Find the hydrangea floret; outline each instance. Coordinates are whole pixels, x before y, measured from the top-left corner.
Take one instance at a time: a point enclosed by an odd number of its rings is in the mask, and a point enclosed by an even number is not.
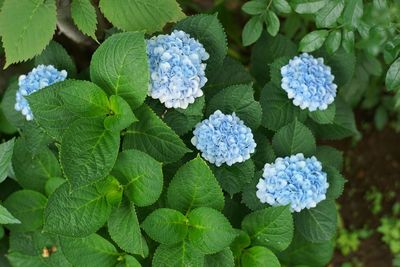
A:
[[[174,30],[170,35],[159,35],[147,40],[147,53],[149,62],[150,74],[149,90],[148,94],[154,99],[158,99],[168,108],[179,108],[186,109],[190,103],[194,103],[195,99],[203,95],[202,87],[206,84],[207,80],[205,76],[206,63],[203,62],[209,58],[209,56],[202,44],[183,31]]]
[[[236,163],[243,162],[250,158],[250,154],[254,153],[256,145],[251,129],[245,125],[243,121],[233,113],[229,115],[225,115],[219,110],[217,110],[208,118],[197,124],[193,133],[194,135],[191,141],[196,148],[202,152],[202,157],[219,167],[224,163],[230,166]]]
[[[281,76],[282,74],[281,86],[287,93],[289,99],[293,99],[293,104],[300,107],[302,109],[307,109],[310,111],[323,110],[327,109],[328,105],[332,103],[335,99],[337,86],[334,82],[334,75],[332,75],[330,67],[324,64],[323,58],[316,58],[306,53],[304,53],[299,56],[295,56],[289,63],[281,68]]]
[[[277,206],[290,205],[291,211],[299,212],[305,208],[309,209],[315,207],[320,202],[326,198],[326,193],[329,186],[327,179],[327,174],[322,170],[322,166],[315,156],[306,159],[303,154],[299,154],[288,156],[283,158],[279,157],[271,164],[265,164],[262,177],[257,184],[257,190],[256,194],[259,200],[263,203],[267,203],[273,206]]]
[[[33,115],[28,102],[25,97],[48,86],[61,81],[65,80],[67,76],[67,72],[64,70],[58,71],[54,66],[50,65],[39,65],[31,70],[27,75],[20,75],[18,82],[19,87],[17,91],[16,96],[15,110],[20,111],[25,117],[27,121],[33,120]]]

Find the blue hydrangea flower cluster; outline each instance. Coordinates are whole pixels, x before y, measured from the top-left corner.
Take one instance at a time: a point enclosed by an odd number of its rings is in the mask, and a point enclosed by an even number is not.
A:
[[[202,157],[219,167],[224,163],[230,166],[236,163],[243,162],[250,158],[250,154],[254,153],[256,145],[253,135],[250,128],[244,125],[244,122],[237,117],[234,113],[230,115],[224,115],[221,111],[217,110],[207,119],[197,124],[193,133],[194,135],[191,141],[194,146],[202,152]]]
[[[333,82],[334,76],[332,75],[330,67],[324,64],[323,58],[316,58],[306,53],[299,55],[290,60],[288,65],[283,66],[281,69],[282,78],[281,82],[281,86],[287,93],[289,99],[293,99],[293,104],[303,109],[307,108],[311,111],[327,109],[328,105],[334,101],[336,94],[337,85]]]
[[[196,98],[202,96],[203,92],[201,89],[207,81],[205,74],[206,64],[202,61],[208,60],[209,56],[202,44],[183,31],[178,31],[174,30],[170,35],[159,35],[147,40],[147,50],[150,72],[149,94],[152,98],[158,99],[168,108],[179,108],[186,109],[188,105],[194,102]]]
[[[65,70],[59,71],[52,65],[44,66],[46,65],[38,65],[37,67],[32,69],[33,70],[26,75],[21,75],[18,82],[19,88],[16,94],[16,99],[15,110],[20,111],[25,116],[27,121],[33,120],[33,115],[25,96],[29,95],[45,87],[61,81],[65,80],[67,76],[67,72]]]
[[[322,164],[313,156],[309,158],[305,158],[303,153],[294,155],[283,158],[277,158],[273,164],[265,164],[262,177],[257,185],[257,190],[256,195],[262,203],[267,203],[273,206],[277,206],[290,205],[291,211],[299,212],[305,208],[314,208],[318,203],[326,198],[326,193],[329,186],[326,173],[322,171]]]

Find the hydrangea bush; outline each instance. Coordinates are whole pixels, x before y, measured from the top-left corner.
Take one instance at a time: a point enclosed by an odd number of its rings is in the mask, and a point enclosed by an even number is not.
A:
[[[56,23],[56,1],[24,1],[4,0],[0,15],[0,30],[6,57],[6,65],[34,58],[23,65],[26,69],[11,79],[1,101],[0,131],[5,140],[0,146],[0,235],[3,254],[0,261],[5,266],[103,267],[126,266],[240,266],[244,267],[311,266],[326,266],[332,258],[337,220],[336,199],[342,194],[345,178],[341,175],[343,160],[342,152],[320,141],[351,137],[358,134],[353,113],[340,91],[352,81],[353,72],[348,72],[347,52],[328,53],[323,48],[311,54],[301,54],[298,40],[275,33],[275,29],[268,28],[251,50],[250,69],[234,57],[224,27],[217,13],[186,16],[175,0],[123,1],[100,0],[97,7],[87,0],[73,0],[68,8],[80,35],[84,34],[99,42],[86,69],[76,65],[64,47],[52,39]],[[245,10],[271,23],[275,22],[276,13],[257,13],[264,1],[250,1]],[[114,27],[103,36],[96,32],[96,15],[100,12]],[[282,11],[290,4],[283,0],[271,0],[272,8]],[[70,38],[74,36],[59,19],[59,30]],[[20,23],[9,24],[14,14],[22,14]],[[35,27],[25,17],[36,21]]]

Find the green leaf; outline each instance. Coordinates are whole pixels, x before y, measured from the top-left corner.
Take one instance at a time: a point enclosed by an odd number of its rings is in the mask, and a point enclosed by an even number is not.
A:
[[[254,99],[254,92],[252,86],[248,85],[235,85],[223,89],[218,92],[209,102],[207,106],[206,113],[207,116],[211,115],[214,111],[219,110],[226,114],[230,114],[235,112],[238,117],[245,122],[245,125],[253,129],[258,128],[261,122],[262,112],[260,104]]]
[[[321,202],[314,208],[309,209],[305,209],[299,213],[295,213],[295,226],[298,231],[303,235],[305,239],[311,242],[321,242],[331,240],[334,235],[335,235],[336,231],[337,213],[335,204],[333,200],[326,200]]]
[[[116,0],[112,1],[104,0],[100,0],[99,7],[107,19],[116,27],[125,31],[141,31],[152,32],[161,31],[165,24],[171,22],[175,22],[181,19],[185,16],[178,4],[175,0],[155,0],[151,1],[143,0]]]
[[[306,156],[314,155],[316,148],[315,138],[310,130],[296,119],[296,120],[278,130],[278,131],[274,136],[272,140],[272,145],[277,156],[288,156],[293,155],[298,153],[302,153]]]
[[[70,191],[68,183],[61,185],[49,198],[44,215],[45,224],[44,228],[46,232],[52,233],[65,236],[78,237],[85,237],[97,231],[107,220],[111,212],[113,205],[121,199],[121,189],[117,181],[112,177],[107,178],[91,185]]]
[[[47,148],[49,144],[53,142],[53,139],[48,135],[46,133],[43,128],[41,128],[35,121],[31,121],[24,124],[20,129],[20,134],[21,138],[24,142],[28,151],[33,155],[37,155],[39,153],[43,150]]]
[[[324,167],[327,166],[331,166],[335,168],[340,171],[342,170],[343,166],[344,159],[343,156],[343,152],[340,151],[332,147],[328,146],[319,146],[318,145],[317,150],[315,155],[320,162],[321,162]]]
[[[253,180],[255,167],[253,161],[250,159],[244,162],[232,165],[232,166],[223,165],[219,167],[212,165],[211,164],[211,168],[214,174],[217,179],[223,190],[227,191],[232,197],[236,193],[242,191],[243,187],[247,184]]]
[[[236,229],[236,233],[237,233],[236,237],[232,243],[231,242],[230,248],[236,260],[241,256],[243,250],[251,245],[251,240],[249,236],[246,232],[242,230]]]
[[[118,155],[120,140],[120,132],[110,131],[104,128],[102,119],[88,120],[90,119],[79,119],[72,124],[66,131],[61,142],[60,155],[60,161],[64,172],[70,183],[72,188],[77,188],[92,183],[101,179],[108,175],[113,167]]]
[[[52,65],[59,70],[66,70],[68,74],[68,78],[74,77],[76,75],[77,71],[75,64],[73,60],[65,49],[62,45],[54,41],[50,41],[50,42],[41,54],[35,57],[34,62],[36,66],[41,64],[46,65]]]
[[[15,143],[12,159],[12,164],[15,174],[17,182],[24,188],[42,192],[43,194],[44,190],[45,184],[50,177],[61,176],[61,170],[60,165],[56,157],[50,149],[44,146],[37,154],[32,154],[28,149],[26,141],[24,139],[18,138]]]
[[[272,36],[276,36],[279,31],[280,26],[280,22],[278,16],[272,11],[268,10],[266,14],[265,22],[267,27],[267,32]]]
[[[175,162],[184,156],[184,154],[190,151],[176,133],[172,130],[147,106],[145,105],[136,110],[135,114],[139,121],[132,124],[132,125],[126,132],[123,144],[123,149],[130,149],[132,148],[140,150],[148,154],[160,162],[169,163]]]
[[[328,124],[333,122],[334,120],[335,115],[336,111],[336,106],[333,102],[332,104],[330,104],[326,110],[318,110],[311,112],[309,112],[309,117],[316,122],[320,124]]]
[[[255,141],[257,144],[256,151],[252,158],[255,164],[257,170],[259,170],[263,168],[266,163],[272,163],[275,159],[276,158],[275,153],[270,142],[266,137],[264,133],[260,131],[255,133]]]
[[[2,111],[4,114],[5,118],[9,121],[11,125],[18,128],[25,125],[26,121],[26,119],[22,114],[22,113],[15,110],[16,97],[16,93],[18,89],[18,81],[10,83],[3,96],[1,103],[1,107]]]
[[[291,13],[292,9],[288,2],[285,0],[273,0],[272,4],[275,9],[279,12],[284,13]]]
[[[110,98],[110,108],[112,115],[105,118],[104,123],[105,128],[112,131],[120,131],[130,126],[133,122],[138,121],[131,109],[128,103],[121,97],[113,94]]]
[[[224,29],[222,25],[218,19],[217,14],[210,15],[206,14],[201,14],[199,15],[191,16],[180,21],[174,26],[174,29],[183,31],[189,34],[193,38],[197,40],[204,46],[205,50],[209,53],[210,57],[207,61],[206,74],[207,77],[219,70],[223,62],[228,50],[227,43],[227,38]]]
[[[95,40],[97,40],[95,33],[97,26],[97,19],[96,10],[94,6],[92,5],[90,0],[72,0],[71,7],[71,16],[74,22],[80,31],[89,36]]]
[[[343,13],[343,18],[345,23],[355,28],[358,27],[360,21],[362,16],[363,16],[363,1],[361,0],[348,0],[346,3]]]
[[[241,8],[244,12],[250,15],[258,15],[262,13],[266,10],[268,5],[267,1],[263,0],[253,0],[243,4]]]
[[[153,211],[142,223],[142,227],[151,238],[159,243],[168,245],[178,243],[184,240],[187,234],[188,230],[189,221],[183,214],[178,211],[172,209],[164,208],[160,208]]]
[[[33,231],[41,228],[43,224],[43,211],[47,202],[46,197],[39,193],[34,191],[28,190],[21,190],[13,193],[4,201],[4,206],[15,218],[21,222],[21,224],[9,224],[5,226],[12,231],[18,232],[22,232]]]
[[[125,255],[124,257],[124,261],[123,263],[119,263],[114,267],[141,267],[141,265],[134,257],[129,255]]]
[[[191,211],[188,216],[190,226],[188,234],[191,244],[197,248],[202,252],[206,254],[211,254],[219,252],[230,245],[236,235],[228,220],[219,211],[206,207],[200,207]]]
[[[325,42],[325,46],[328,53],[332,54],[338,50],[340,46],[341,42],[341,36],[342,38],[341,31],[339,30],[335,30],[330,32]]]
[[[301,40],[299,46],[299,50],[303,52],[310,52],[314,51],[318,49],[322,46],[325,41],[327,37],[329,32],[326,30],[315,30],[305,35]]]
[[[1,158],[0,165],[0,183],[2,182],[7,178],[9,169],[11,168],[11,161],[13,153],[14,145],[14,138],[10,140],[1,144],[0,145],[0,160]]]
[[[0,206],[0,224],[20,224],[21,222],[21,221],[14,217],[6,208],[1,205]]]
[[[255,246],[245,250],[244,251],[241,257],[241,265],[245,267],[249,266],[256,267],[261,267],[265,266],[266,263],[268,263],[268,267],[279,267],[281,266],[278,259],[273,252],[268,249],[264,247],[259,246]]]
[[[9,0],[5,0],[0,12],[0,34],[2,38],[3,47],[5,48],[6,58],[5,68],[12,64],[30,59],[36,55],[40,54],[45,47],[51,40],[56,28],[56,4],[54,0],[42,1],[44,0],[23,0],[17,1]]]
[[[328,28],[334,25],[340,16],[344,8],[344,0],[331,0],[327,2],[327,4],[321,9],[320,9],[316,15],[316,24],[318,28]]]
[[[205,256],[204,261],[204,266],[223,267],[233,267],[235,266],[234,262],[234,258],[232,252],[230,248],[226,248],[221,251],[215,254],[210,254]]]
[[[355,37],[354,32],[346,29],[343,29],[342,38],[342,46],[347,53],[349,54],[353,53],[354,49],[355,41]]]
[[[1,103],[0,106],[0,132],[8,135],[12,135],[16,133],[17,132],[17,128],[9,121],[8,120],[4,114],[3,110],[1,108]],[[3,96],[4,98],[4,95]]]
[[[385,83],[388,90],[390,91],[394,91],[399,89],[400,87],[400,56],[397,60],[392,63],[386,75]]]
[[[260,202],[260,201],[256,195],[256,189],[257,191],[256,185],[258,184],[259,180],[262,176],[262,171],[259,171],[255,172],[254,177],[250,183],[246,185],[243,189],[242,198],[242,203],[246,205],[249,209],[254,210],[252,211],[259,210],[265,208],[266,205]]]
[[[125,150],[119,154],[118,158],[112,172],[113,175],[117,178],[124,188],[124,193],[132,202],[141,207],[150,205],[157,201],[157,200],[161,194],[163,186],[163,176],[161,164],[147,154],[137,150]]]
[[[204,160],[203,161],[198,155],[196,158],[188,162],[179,168],[169,185],[167,194],[168,202],[168,207],[184,212],[188,212],[192,209],[199,207],[210,207],[218,210],[222,210],[224,203],[224,197],[221,189],[214,175]]]
[[[112,239],[120,248],[129,253],[141,255],[144,258],[147,250],[148,250],[147,245],[145,240],[142,236],[137,216],[135,209],[134,204],[124,200],[120,206],[114,209],[110,216],[108,220],[108,231]]]
[[[126,100],[132,108],[137,108],[143,103],[147,95],[148,88],[149,74],[146,50],[146,45],[143,32],[130,32],[115,34],[108,38],[96,51],[93,55],[90,66],[90,72],[91,80],[97,84],[110,95],[114,94],[120,96]]]
[[[26,255],[20,252],[10,252],[7,256],[8,261],[13,265],[11,266],[18,267],[28,266],[31,267],[43,267],[43,261],[40,257],[36,257],[28,255]]]
[[[327,4],[327,0],[294,0],[292,1],[291,2],[292,6],[295,11],[296,12],[300,14],[312,14],[316,13]]]
[[[168,245],[163,244],[159,245],[154,254],[152,262],[152,267],[164,267],[166,266],[183,267],[189,266],[194,267],[204,267],[204,255],[190,244],[189,242],[184,241],[178,244]]]
[[[61,141],[63,135],[68,127],[79,118],[104,118],[109,111],[109,104],[107,96],[99,87],[92,83],[87,81],[69,80],[56,83],[50,86],[44,88],[32,94],[27,97],[30,107],[34,115],[35,120],[40,126],[44,128],[49,135],[58,141]]]
[[[45,184],[45,192],[47,196],[51,195],[56,189],[66,182],[67,181],[63,178],[59,177],[53,177],[49,179],[48,179]]]
[[[248,214],[242,221],[242,229],[248,233],[252,241],[252,244],[264,246],[275,251],[282,251],[288,247],[293,237],[293,231],[294,229],[292,216],[288,206],[280,206],[267,208]]]
[[[242,36],[242,41],[244,46],[248,46],[252,44],[258,40],[261,35],[263,27],[263,24],[262,19],[260,16],[256,16],[251,18],[250,19],[245,25],[243,29]]]
[[[74,266],[97,267],[108,267],[113,266],[117,263],[117,259],[119,254],[114,246],[108,241],[99,235],[93,234],[89,236],[84,238],[75,238],[61,237],[60,239],[62,248],[65,255],[68,260]]]
[[[323,169],[327,174],[328,175],[328,179],[329,187],[327,191],[326,198],[329,199],[336,199],[343,193],[344,187],[346,180],[340,173],[336,168],[328,166],[324,166]]]
[[[286,65],[290,63],[288,62],[292,59],[290,57],[284,56],[277,59],[271,64],[270,65],[270,79],[273,85],[277,87],[282,91],[281,88],[282,79],[281,68]],[[285,97],[288,98],[286,95],[286,93],[285,92]]]

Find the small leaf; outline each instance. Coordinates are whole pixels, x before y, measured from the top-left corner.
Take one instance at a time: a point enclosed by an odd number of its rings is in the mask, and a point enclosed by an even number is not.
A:
[[[338,169],[328,166],[324,166],[323,169],[327,174],[328,175],[328,179],[329,187],[327,191],[326,198],[329,199],[336,199],[342,195],[344,189],[344,185],[346,181],[344,177],[342,176],[338,170]]]
[[[284,13],[290,13],[292,10],[291,6],[289,4],[286,0],[273,0],[272,4],[275,9],[279,12]]]
[[[319,146],[318,145],[317,150],[315,155],[320,162],[321,162],[324,167],[327,166],[331,166],[335,168],[340,171],[342,171],[344,158],[343,157],[343,152],[340,151],[332,147],[328,146]]]
[[[245,25],[243,29],[242,36],[243,46],[248,46],[252,44],[258,40],[261,35],[263,27],[263,23],[261,17],[259,16],[255,16],[250,19]]]
[[[291,2],[292,6],[297,13],[302,14],[312,14],[316,13],[327,4],[327,0],[292,0]]]
[[[256,195],[256,191],[257,191],[256,185],[258,184],[259,180],[262,176],[262,171],[256,171],[254,177],[250,183],[246,185],[243,189],[242,198],[242,203],[246,205],[249,209],[254,211],[259,210],[265,208],[266,205],[260,202],[260,201]]]
[[[97,40],[95,33],[97,26],[97,19],[96,10],[94,6],[92,5],[90,0],[72,0],[71,7],[71,16],[78,29],[88,36],[89,36],[95,40]]]
[[[331,0],[327,2],[327,3],[323,8],[319,10],[316,16],[316,23],[317,27],[322,28],[328,28],[334,25],[340,16],[344,8],[344,0]]]
[[[121,97],[113,94],[110,98],[110,108],[112,115],[105,118],[104,123],[105,128],[112,131],[120,131],[130,126],[134,122],[138,120],[133,113],[128,103]]]
[[[124,257],[124,261],[122,264],[121,262],[116,265],[115,267],[141,267],[141,265],[137,259],[132,256],[128,255],[125,255]]]
[[[243,250],[251,245],[251,240],[249,236],[245,231],[241,230],[236,230],[237,235],[233,242],[231,243],[230,248],[236,260],[241,256]]]
[[[309,112],[309,117],[316,122],[320,124],[328,124],[333,122],[334,120],[335,115],[336,111],[336,107],[334,103],[331,103],[326,110],[318,110],[311,112]]]
[[[341,42],[341,33],[339,30],[335,30],[330,32],[325,42],[326,49],[328,53],[332,54],[338,50],[340,46]]]
[[[267,138],[264,133],[260,131],[255,133],[255,141],[257,145],[256,151],[252,158],[255,164],[257,170],[259,170],[263,168],[266,163],[272,163],[275,159],[276,158],[275,153],[270,142]]]
[[[76,75],[77,71],[74,61],[62,45],[54,41],[50,41],[50,42],[41,54],[35,57],[34,62],[36,66],[41,64],[46,65],[52,65],[59,70],[66,70],[68,74],[68,78],[74,77]]]
[[[7,178],[9,169],[11,168],[11,161],[13,153],[14,146],[14,142],[14,138],[10,140],[1,144],[0,145],[0,183],[4,181]]]
[[[348,1],[347,1],[343,12],[343,16],[344,22],[351,26],[355,28],[358,27],[360,21],[362,16],[363,16],[363,1],[361,0],[350,0]]]
[[[272,36],[276,36],[278,34],[280,26],[280,22],[279,19],[275,13],[269,10],[268,10],[266,14],[265,22],[266,24],[268,33]]]
[[[346,30],[348,29],[343,29],[342,38],[342,45],[344,49],[347,53],[353,53],[354,49],[355,39],[354,32],[352,31]]]
[[[311,32],[304,36],[300,42],[299,46],[299,50],[303,52],[311,52],[316,50],[320,48],[323,44],[328,35],[329,32],[326,30],[318,30]]]
[[[3,224],[20,224],[21,222],[21,221],[14,217],[6,208],[1,205],[0,206],[0,225]]]
[[[205,259],[204,266],[208,266],[227,267],[233,267],[235,266],[234,259],[232,252],[230,248],[226,248],[221,251],[215,254],[210,254],[205,256],[204,261]]]
[[[184,240],[187,234],[188,230],[188,220],[183,214],[178,211],[166,208],[159,208],[152,212],[142,223],[142,227],[151,238],[159,243],[168,245],[178,243]]]
[[[16,93],[18,89],[18,83],[16,80],[15,82],[11,82],[9,86],[7,88],[4,94],[1,102],[1,106],[2,112],[7,120],[15,127],[19,128],[25,125],[26,121],[26,119],[22,114],[22,113],[15,110],[16,97]],[[0,15],[1,17],[1,12]]]
[[[244,12],[250,15],[257,15],[262,13],[266,10],[268,5],[267,1],[263,0],[253,0],[243,4],[243,5],[241,8]]]
[[[175,266],[183,267],[187,266],[196,267],[204,267],[204,255],[200,251],[195,248],[187,241],[182,242],[177,244],[169,245],[165,245],[163,244],[159,245],[154,254],[152,262],[152,266],[156,267]]]
[[[392,63],[386,75],[385,83],[388,90],[390,91],[394,91],[399,89],[400,87],[400,56],[397,60]]]
[[[245,250],[244,251],[241,257],[241,265],[244,266],[261,267],[265,266],[266,263],[268,263],[268,267],[279,267],[281,266],[278,259],[273,252],[268,249],[264,247],[259,246],[255,246]]]
[[[48,179],[45,184],[45,192],[47,196],[49,196],[59,187],[67,181],[63,178],[59,177],[53,177],[49,179]]]

